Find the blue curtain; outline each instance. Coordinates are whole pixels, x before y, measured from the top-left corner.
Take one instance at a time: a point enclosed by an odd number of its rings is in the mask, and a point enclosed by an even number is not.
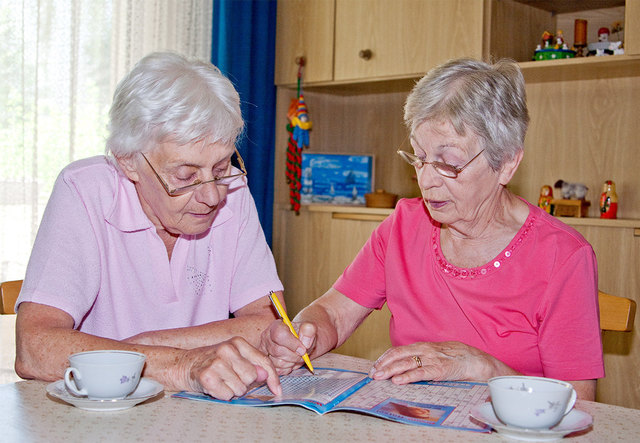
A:
[[[239,143],[238,148],[245,161],[248,173],[249,184],[268,243],[271,245],[272,229],[275,135],[275,101],[276,91],[273,82],[274,76],[276,0],[214,0],[213,11],[212,51],[211,60],[233,83],[240,94],[242,111],[246,126],[245,135]]]

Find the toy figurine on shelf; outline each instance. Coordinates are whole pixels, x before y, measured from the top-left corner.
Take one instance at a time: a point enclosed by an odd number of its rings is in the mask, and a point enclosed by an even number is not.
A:
[[[563,32],[562,30],[558,30],[556,36],[556,42],[555,49],[568,49],[568,48],[564,40]]]
[[[613,219],[617,219],[618,199],[614,182],[610,180],[604,181],[603,190],[600,199],[600,218]]]
[[[588,55],[603,56],[624,54],[624,50],[622,47],[622,41],[609,41],[610,32],[609,29],[605,27],[601,27],[598,31],[598,42],[590,43],[587,45],[589,50]]]
[[[556,41],[555,45],[552,44],[554,37],[550,32],[546,31],[542,34],[542,44],[537,45],[536,50],[535,48],[533,59],[536,60],[552,60],[557,59],[572,58],[576,56],[576,51],[569,49],[564,40],[563,32],[558,29],[555,41]]]
[[[587,186],[581,183],[572,183],[561,180],[558,180],[554,185],[555,188],[559,188],[563,199],[570,199],[583,200],[585,199],[588,188]]]
[[[609,29],[605,27],[601,27],[598,31],[598,41],[601,42],[608,42],[609,40],[609,33],[610,35]]]
[[[553,208],[552,215],[570,217],[586,217],[590,203],[586,198],[588,187],[581,183],[572,183],[561,180],[558,180],[553,187],[559,189],[562,199],[553,199],[552,202]]]
[[[539,200],[538,201],[538,206],[544,210],[551,215],[552,209],[553,191],[551,185],[545,185],[541,187]]]

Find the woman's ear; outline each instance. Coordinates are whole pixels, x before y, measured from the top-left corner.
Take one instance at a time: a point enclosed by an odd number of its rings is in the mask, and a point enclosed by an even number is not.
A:
[[[134,155],[129,155],[125,157],[115,157],[116,160],[121,169],[128,178],[133,182],[139,181],[138,167],[139,163]]]
[[[499,178],[499,183],[504,186],[508,184],[517,170],[522,159],[524,154],[524,150],[520,149],[512,159],[506,162],[502,167]]]

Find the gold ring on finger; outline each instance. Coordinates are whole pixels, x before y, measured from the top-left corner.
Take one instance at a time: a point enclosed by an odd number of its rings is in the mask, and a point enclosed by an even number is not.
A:
[[[415,362],[418,368],[420,368],[422,367],[422,363],[420,357],[416,355],[412,356],[412,358]]]

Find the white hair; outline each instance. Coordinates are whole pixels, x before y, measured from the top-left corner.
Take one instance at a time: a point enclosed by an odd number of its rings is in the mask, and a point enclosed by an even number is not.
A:
[[[404,110],[405,123],[412,133],[422,123],[427,120],[440,120],[450,122],[459,135],[465,135],[467,129],[478,136],[485,150],[484,154],[492,169],[497,170],[507,161],[512,159],[520,151],[524,149],[524,141],[529,121],[524,78],[517,64],[510,60],[501,60],[493,64],[471,59],[464,58],[449,61],[433,69],[419,81],[408,96]]]
[[[198,60],[192,60],[171,52],[157,52],[145,56],[117,86],[109,115],[109,136],[106,143],[107,153],[122,157],[146,150],[159,142],[172,141],[181,145],[207,139],[212,143],[234,143],[242,132],[244,125],[241,113],[239,95],[230,81],[214,65]]]

